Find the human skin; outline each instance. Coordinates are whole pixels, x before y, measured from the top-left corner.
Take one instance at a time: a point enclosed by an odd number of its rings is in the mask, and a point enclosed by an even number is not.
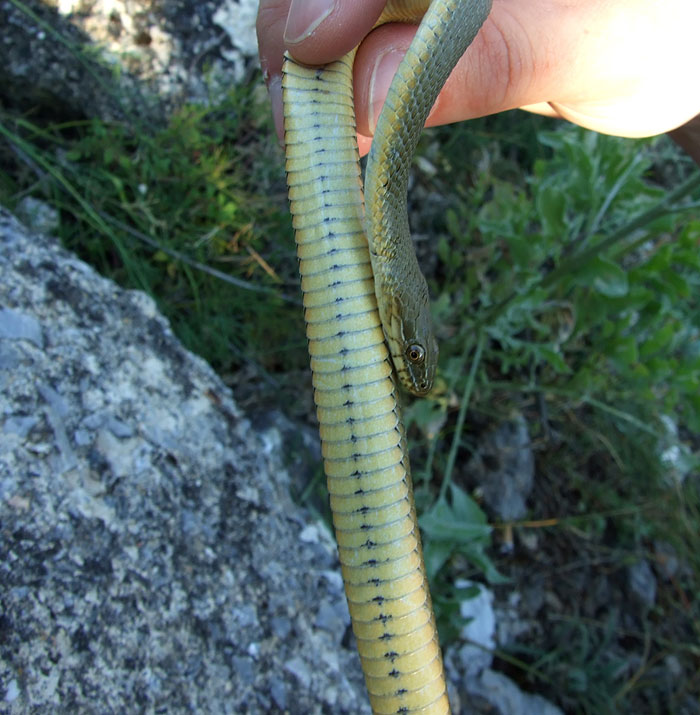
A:
[[[700,63],[700,2],[696,0],[493,0],[493,9],[476,39],[453,71],[428,118],[427,126],[445,124],[516,108],[564,118],[589,129],[625,137],[643,137],[669,132],[700,164],[700,83],[696,80]],[[284,50],[288,50],[300,63],[321,64],[337,59],[361,41],[354,67],[355,103],[360,154],[368,152],[374,125],[394,72],[416,30],[411,25],[389,24],[370,32],[386,1],[382,0],[261,0],[257,25],[261,63],[269,90],[278,134],[282,138],[281,67]]]

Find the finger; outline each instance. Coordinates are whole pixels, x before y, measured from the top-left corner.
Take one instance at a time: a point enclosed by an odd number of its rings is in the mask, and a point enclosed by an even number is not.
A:
[[[259,53],[263,77],[267,87],[270,98],[275,129],[280,146],[284,141],[281,71],[284,51],[284,44],[283,35],[288,13],[290,0],[261,0],[259,7],[256,25]]]
[[[551,0],[524,3],[517,0],[495,0],[491,14],[446,83],[427,121],[428,126],[453,122],[520,107],[548,103],[556,113],[589,128],[625,136],[645,136],[667,131],[692,118],[699,110],[697,93],[687,90],[696,84],[693,75],[700,55],[694,33],[700,21],[700,3],[691,10],[686,0],[669,0],[661,6],[654,0],[589,0],[578,2]],[[376,29],[361,46],[355,63],[355,97],[359,132],[371,135],[392,76],[416,29],[407,26],[389,25]]]
[[[372,137],[363,135],[358,133],[357,137],[359,154],[362,157],[369,153],[372,141]]]
[[[537,104],[523,105],[518,108],[528,112],[551,118],[562,118],[552,107],[549,103],[535,103]]]
[[[522,18],[513,15],[511,5],[517,9],[518,3],[495,2],[491,13],[473,42],[450,75],[428,118],[427,126],[443,124],[548,101],[557,63],[550,62],[522,27]],[[392,78],[416,31],[414,26],[393,24],[379,27],[363,42],[356,58],[354,72],[356,112],[359,132],[371,136]],[[546,3],[526,3],[525,19],[536,27],[547,14],[542,8]],[[552,14],[561,14],[558,4],[553,3]],[[553,41],[549,39],[544,44],[547,48]],[[550,38],[556,36],[550,27]]]
[[[358,45],[371,29],[384,8],[386,0],[365,0],[361,3],[350,0],[292,0],[284,33],[285,45],[295,59],[306,64],[324,64],[338,59]]]
[[[289,10],[290,0],[260,0],[256,24],[259,54],[264,78],[267,84],[274,75],[281,75],[283,55],[285,50],[284,39],[284,31]]]

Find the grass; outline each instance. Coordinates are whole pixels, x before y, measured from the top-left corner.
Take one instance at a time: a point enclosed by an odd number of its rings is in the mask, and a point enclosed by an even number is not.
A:
[[[634,142],[599,135],[515,112],[425,134],[411,199],[413,230],[431,288],[441,347],[438,385],[429,399],[407,402],[415,486],[436,606],[445,637],[457,637],[460,624],[453,584],[457,577],[484,578],[507,594],[534,572],[542,575],[554,599],[574,599],[569,609],[542,608],[543,634],[497,654],[498,665],[523,684],[558,701],[569,712],[678,712],[700,692],[700,606],[700,500],[697,459],[700,442],[700,176],[666,140]],[[0,203],[14,209],[26,195],[41,198],[60,210],[59,236],[66,246],[123,286],[149,291],[186,346],[205,357],[235,388],[241,403],[297,405],[295,417],[310,417],[310,386],[291,228],[286,210],[282,161],[259,87],[240,87],[215,106],[183,106],[164,127],[144,127],[136,120],[106,123],[92,118],[56,124],[6,108],[0,115]],[[523,414],[536,450],[536,484],[527,518],[511,524],[490,523],[464,469],[484,427]],[[660,568],[672,552],[681,566],[668,578],[658,576],[656,602],[647,612],[623,602],[595,606],[577,602],[578,573],[624,597],[624,575],[629,564],[642,558]],[[514,531],[518,558],[500,555],[492,543]],[[527,558],[521,545],[534,535],[539,542],[538,558]],[[677,659],[676,678],[669,682],[668,657]]]
[[[0,186],[3,203],[12,209],[28,194],[45,200],[60,211],[59,237],[67,247],[122,285],[150,292],[186,346],[202,355],[223,374],[232,375],[244,366],[254,365],[256,374],[264,376],[302,368],[307,363],[292,231],[287,217],[283,178],[279,172],[280,150],[257,140],[271,134],[263,99],[253,86],[236,89],[217,107],[183,106],[164,127],[150,129],[136,121],[106,122],[90,119],[48,125],[11,112],[0,113],[0,157],[8,170]]]

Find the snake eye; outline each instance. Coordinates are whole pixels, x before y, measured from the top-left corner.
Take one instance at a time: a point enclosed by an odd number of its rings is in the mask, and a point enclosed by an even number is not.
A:
[[[406,351],[406,355],[409,361],[414,364],[418,365],[423,363],[425,359],[425,349],[421,345],[417,344],[412,344],[407,347]]]

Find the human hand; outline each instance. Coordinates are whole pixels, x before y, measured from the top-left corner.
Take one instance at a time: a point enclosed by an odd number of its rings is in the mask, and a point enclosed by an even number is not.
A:
[[[494,0],[492,12],[479,34],[448,79],[428,119],[427,126],[468,119],[519,107],[552,116],[559,116],[593,130],[628,137],[650,136],[678,128],[700,113],[700,83],[696,80],[700,59],[700,1],[691,0]],[[367,35],[385,4],[384,0],[261,0],[257,24],[261,61],[271,95],[278,133],[282,136],[281,67],[285,48],[300,62],[317,65],[339,58]],[[374,125],[392,77],[416,30],[409,25],[391,24],[377,29],[364,39],[356,56],[354,71],[356,116],[361,154],[368,152]],[[310,23],[314,13],[322,19]]]

